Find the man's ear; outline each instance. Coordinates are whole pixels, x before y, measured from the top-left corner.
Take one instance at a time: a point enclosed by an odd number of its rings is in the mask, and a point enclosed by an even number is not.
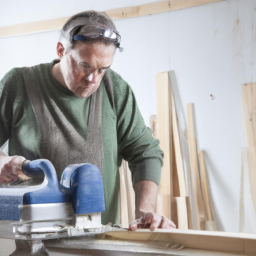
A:
[[[60,42],[58,42],[57,47],[57,55],[60,60],[64,55],[65,53],[65,49],[62,43]]]

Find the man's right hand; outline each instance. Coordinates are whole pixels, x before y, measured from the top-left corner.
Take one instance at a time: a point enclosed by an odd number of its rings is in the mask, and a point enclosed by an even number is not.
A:
[[[27,160],[24,157],[20,156],[10,156],[0,155],[0,184],[3,183],[8,183],[16,180],[19,178],[26,180],[31,179],[22,173],[22,164],[24,160]]]

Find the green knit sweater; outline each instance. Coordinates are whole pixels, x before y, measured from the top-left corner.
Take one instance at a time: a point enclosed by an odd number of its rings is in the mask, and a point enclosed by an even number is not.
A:
[[[102,223],[105,224],[109,222],[116,223],[120,223],[120,219],[119,188],[120,188],[118,167],[120,166],[122,158],[129,162],[129,166],[131,170],[133,183],[134,184],[142,180],[150,180],[159,184],[160,180],[163,153],[160,149],[158,140],[153,139],[151,130],[145,126],[143,119],[139,110],[133,93],[130,87],[118,74],[111,70],[107,70],[113,83],[113,101],[112,108],[104,84],[104,79],[102,79],[103,90],[102,105],[102,127],[104,158],[104,175],[103,179],[106,210],[102,214]],[[20,155],[31,160],[40,159],[40,133],[30,101],[28,97],[22,77],[20,68],[14,68],[4,76],[0,83],[0,147],[9,139],[9,155]],[[52,63],[36,65],[37,81],[46,94],[51,94],[56,103],[70,122],[81,135],[86,139],[87,123],[89,114],[90,98],[79,98],[72,92],[60,84],[54,77],[52,73]]]

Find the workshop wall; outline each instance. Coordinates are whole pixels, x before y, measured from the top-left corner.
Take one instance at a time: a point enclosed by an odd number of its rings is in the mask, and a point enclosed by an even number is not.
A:
[[[210,185],[213,204],[215,210],[214,217],[219,230],[230,231],[238,231],[239,223],[239,206],[241,163],[241,148],[247,146],[243,116],[242,104],[241,85],[256,80],[256,5],[256,0],[229,0],[192,8],[148,16],[115,21],[118,31],[122,34],[123,53],[117,51],[112,68],[123,76],[133,88],[141,111],[147,125],[149,124],[149,117],[156,113],[155,79],[156,73],[171,70],[175,71],[184,112],[186,108],[186,104],[192,102],[195,106],[197,136],[199,149],[204,149],[206,153],[206,162]],[[58,0],[52,1],[14,0],[8,1],[0,0],[0,26],[5,26],[23,23],[69,16],[84,10],[94,9],[100,11],[116,8],[155,2],[155,0],[128,0],[122,1],[114,0],[108,1]],[[59,31],[53,31],[44,33],[0,39],[0,78],[13,67],[28,66],[50,61],[56,57],[55,50]],[[214,100],[210,99],[209,94],[215,96]]]

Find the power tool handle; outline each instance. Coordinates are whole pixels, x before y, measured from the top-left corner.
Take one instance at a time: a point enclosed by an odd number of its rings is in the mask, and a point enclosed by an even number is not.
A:
[[[26,176],[31,177],[44,177],[44,173],[42,169],[39,168],[33,164],[33,161],[28,160],[24,160],[24,162],[22,164],[22,171]]]

